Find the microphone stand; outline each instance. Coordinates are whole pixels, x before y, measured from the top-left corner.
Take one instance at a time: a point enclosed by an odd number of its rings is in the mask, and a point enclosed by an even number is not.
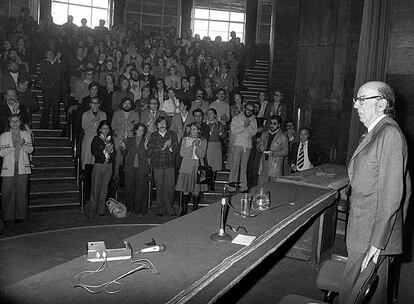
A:
[[[220,227],[218,232],[211,235],[210,238],[212,240],[219,243],[228,242],[232,241],[232,236],[229,234],[225,232],[225,223],[226,203],[226,191],[228,187],[228,184],[226,184],[223,189],[223,193],[221,201],[221,212],[220,223]]]

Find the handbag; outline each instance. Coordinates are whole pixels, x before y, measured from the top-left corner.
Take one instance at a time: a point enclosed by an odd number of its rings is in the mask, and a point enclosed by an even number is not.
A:
[[[212,175],[213,177],[212,167],[208,165],[206,160],[203,159],[204,164],[201,163],[201,160],[199,160],[199,165],[197,171],[197,184],[211,184],[212,182]]]
[[[110,213],[114,216],[118,218],[122,218],[126,217],[127,210],[126,206],[122,203],[118,201],[113,198],[109,198],[109,199],[106,203],[107,206]]]

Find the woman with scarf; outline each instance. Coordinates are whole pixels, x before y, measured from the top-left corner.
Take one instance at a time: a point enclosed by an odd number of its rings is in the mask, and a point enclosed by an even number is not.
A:
[[[210,108],[207,113],[207,124],[209,127],[209,137],[207,149],[207,159],[208,165],[212,167],[213,175],[212,184],[211,182],[210,189],[211,191],[215,191],[214,185],[217,175],[217,171],[222,170],[222,149],[221,140],[225,138],[226,134],[225,133],[224,126],[217,119],[217,112],[214,108]]]
[[[183,138],[181,146],[180,155],[183,157],[175,190],[183,192],[182,205],[182,209],[180,215],[181,216],[186,214],[188,209],[188,204],[190,200],[190,194],[192,195],[193,207],[193,211],[198,209],[200,198],[200,192],[207,191],[207,184],[197,184],[197,172],[200,161],[204,164],[204,158],[206,154],[207,141],[200,137],[200,125],[194,122],[190,124],[190,132],[187,137]]]

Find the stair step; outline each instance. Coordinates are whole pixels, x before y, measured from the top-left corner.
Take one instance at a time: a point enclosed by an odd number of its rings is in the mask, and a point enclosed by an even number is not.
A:
[[[264,60],[256,59],[255,62],[264,63],[269,63],[269,60]]]
[[[58,178],[65,177],[73,177],[75,174],[75,168],[72,164],[72,166],[50,167],[45,167],[35,166],[32,169],[31,179],[38,178],[48,178],[51,176]]]
[[[36,137],[35,140],[35,147],[46,147],[53,146],[55,147],[60,146],[64,146],[69,147],[70,145],[69,137],[56,137],[52,136],[50,137],[45,136],[43,137]]]
[[[42,137],[61,137],[62,135],[62,130],[46,129],[32,129],[33,132],[35,136],[35,138]]]
[[[29,200],[29,209],[33,210],[34,209],[38,210],[47,209],[49,210],[53,208],[59,209],[66,208],[74,208],[74,207],[78,208],[80,204],[79,197],[79,191],[65,191],[57,193],[35,194],[31,194]]]
[[[42,113],[33,113],[32,118],[34,119],[36,118],[40,120],[42,115]],[[66,119],[66,115],[64,114],[59,114],[59,117],[60,121],[65,121]],[[53,118],[53,114],[51,112],[49,115],[50,120],[51,119]]]
[[[39,156],[40,155],[63,155],[72,156],[72,149],[71,147],[63,146],[51,146],[49,147],[35,147],[35,149],[33,155]]]
[[[33,155],[32,162],[35,167],[74,167],[74,163],[71,156],[61,155],[63,156],[41,156]]]
[[[40,180],[35,180],[30,182],[30,192],[31,194],[42,193],[56,193],[58,194],[65,191],[78,191],[78,187],[75,182],[75,179],[68,180],[64,179],[57,179],[53,180],[47,179],[44,179]]]
[[[37,120],[32,120],[32,127],[35,128],[39,128],[41,127],[40,122],[40,118],[35,119]],[[66,124],[66,120],[64,121],[60,120],[60,122],[59,123],[61,128],[65,127],[67,123]],[[50,122],[49,125],[51,126]]]

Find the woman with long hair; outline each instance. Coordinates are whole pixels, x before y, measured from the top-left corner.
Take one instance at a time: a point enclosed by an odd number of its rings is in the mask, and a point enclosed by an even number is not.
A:
[[[89,205],[89,209],[86,215],[89,217],[104,216],[105,214],[105,205],[108,185],[111,179],[114,160],[116,155],[113,139],[111,135],[111,127],[107,121],[104,120],[99,123],[97,134],[92,140],[91,151],[95,159],[95,161],[92,173],[92,184]]]
[[[29,155],[33,150],[31,135],[25,128],[18,114],[13,114],[8,118],[9,130],[0,135],[0,156],[3,157],[3,161],[1,174],[2,178],[2,217],[3,221],[21,221],[27,218],[28,212],[28,177],[31,172],[30,160]]]
[[[192,195],[193,207],[193,211],[198,209],[200,198],[200,192],[208,190],[206,184],[197,184],[197,172],[200,162],[204,163],[204,159],[206,154],[207,141],[200,137],[200,127],[198,123],[194,122],[189,125],[190,129],[190,133],[187,137],[183,138],[181,146],[180,155],[183,157],[175,190],[183,193],[181,215],[186,215],[188,208],[188,204],[190,200],[190,194]]]
[[[143,123],[136,123],[133,128],[133,133],[134,137],[127,138],[126,147],[120,150],[125,158],[125,165],[124,169],[125,173],[126,201],[127,211],[133,212],[139,216],[146,215],[148,211],[148,184],[149,164],[147,150],[147,146],[148,140],[146,136],[147,128]]]

